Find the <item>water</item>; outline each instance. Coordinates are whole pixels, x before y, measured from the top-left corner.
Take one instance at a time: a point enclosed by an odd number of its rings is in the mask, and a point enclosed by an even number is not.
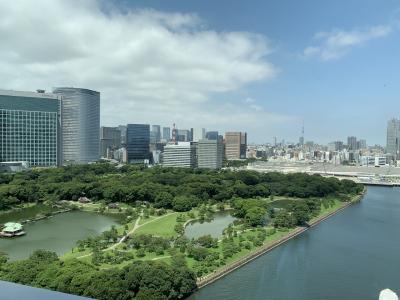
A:
[[[400,188],[370,187],[362,202],[348,208],[315,227],[212,284],[192,295],[189,300],[237,299],[256,300],[338,300],[352,300],[356,299],[371,300],[378,299],[379,291],[385,288],[389,288],[400,294]]]
[[[205,221],[202,223],[198,221],[194,221],[187,225],[185,231],[185,235],[189,238],[197,238],[201,236],[207,235],[211,235],[212,237],[217,238],[221,237],[224,229],[236,219],[231,216],[229,212],[218,212],[213,215],[214,219],[209,222]]]
[[[0,291],[1,289],[0,299],[9,300],[17,299],[20,300],[81,300],[89,300],[89,298],[76,296],[58,292],[56,292],[44,289],[35,288],[18,284],[2,281],[0,281]]]
[[[7,222],[18,222],[26,220],[35,218],[38,214],[44,215],[46,213],[50,213],[53,211],[58,210],[42,204],[37,204],[32,206],[21,209],[18,209],[6,212],[1,212],[0,215],[0,224],[3,224]]]
[[[34,250],[43,249],[53,251],[60,255],[64,254],[69,251],[74,247],[77,240],[84,239],[90,236],[94,236],[108,229],[113,225],[117,225],[116,218],[109,216],[79,211],[73,211],[56,215],[51,218],[42,220],[32,223],[25,224],[24,229],[27,233],[25,236],[11,239],[0,238],[0,251],[8,253],[10,260],[14,260],[27,258]]]

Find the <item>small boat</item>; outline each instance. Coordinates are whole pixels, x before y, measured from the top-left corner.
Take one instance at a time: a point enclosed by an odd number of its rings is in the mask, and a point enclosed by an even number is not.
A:
[[[15,237],[22,236],[26,234],[24,230],[23,232],[23,227],[21,223],[7,222],[9,223],[5,223],[0,233],[0,237]]]

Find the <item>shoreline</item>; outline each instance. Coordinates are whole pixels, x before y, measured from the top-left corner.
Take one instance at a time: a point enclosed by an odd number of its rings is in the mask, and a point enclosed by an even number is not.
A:
[[[283,237],[268,244],[264,245],[252,252],[248,254],[236,261],[197,280],[197,288],[200,289],[224,277],[230,273],[238,269],[261,256],[271,251],[277,247],[281,245],[311,228],[317,225],[336,214],[348,207],[354,204],[359,202],[364,196],[366,192],[366,187],[361,194],[354,196],[352,200],[348,202],[346,202],[341,206],[335,210],[325,215],[321,215],[314,220],[310,222],[308,227],[297,227],[289,231],[288,234]]]

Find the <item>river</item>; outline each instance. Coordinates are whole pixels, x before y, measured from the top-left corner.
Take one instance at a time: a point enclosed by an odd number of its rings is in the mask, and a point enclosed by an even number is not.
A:
[[[311,229],[210,285],[200,290],[188,299],[193,300],[205,300],[222,299],[237,300],[241,299],[252,300],[348,300],[360,299],[365,300],[377,300],[380,290],[389,288],[400,294],[400,188],[369,187],[364,199],[358,204],[353,205]]]
[[[14,238],[0,238],[0,251],[6,252],[9,256],[10,260],[14,260],[26,258],[36,249],[44,249],[56,252],[57,254],[61,255],[69,251],[74,247],[77,240],[84,239],[90,236],[94,236],[106,230],[110,229],[112,225],[117,225],[117,219],[111,216],[79,211],[74,211],[56,215],[50,218],[31,223],[25,224],[24,229],[27,233],[25,236]]]

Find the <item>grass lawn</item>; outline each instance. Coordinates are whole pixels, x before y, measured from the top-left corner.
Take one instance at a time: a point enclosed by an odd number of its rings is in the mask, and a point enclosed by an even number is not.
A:
[[[347,204],[344,202],[338,201],[340,200],[335,200],[334,204],[331,206],[327,208],[325,208],[322,204],[321,209],[321,211],[319,215],[318,216],[311,219],[310,222],[314,221],[319,218],[327,215],[335,211],[341,207],[342,207]]]
[[[175,236],[178,234],[174,231],[174,227],[177,223],[176,220],[178,213],[173,213],[168,215],[162,216],[157,219],[153,217],[146,219],[144,223],[146,223],[135,231],[135,234],[152,234],[157,236],[168,237]]]

